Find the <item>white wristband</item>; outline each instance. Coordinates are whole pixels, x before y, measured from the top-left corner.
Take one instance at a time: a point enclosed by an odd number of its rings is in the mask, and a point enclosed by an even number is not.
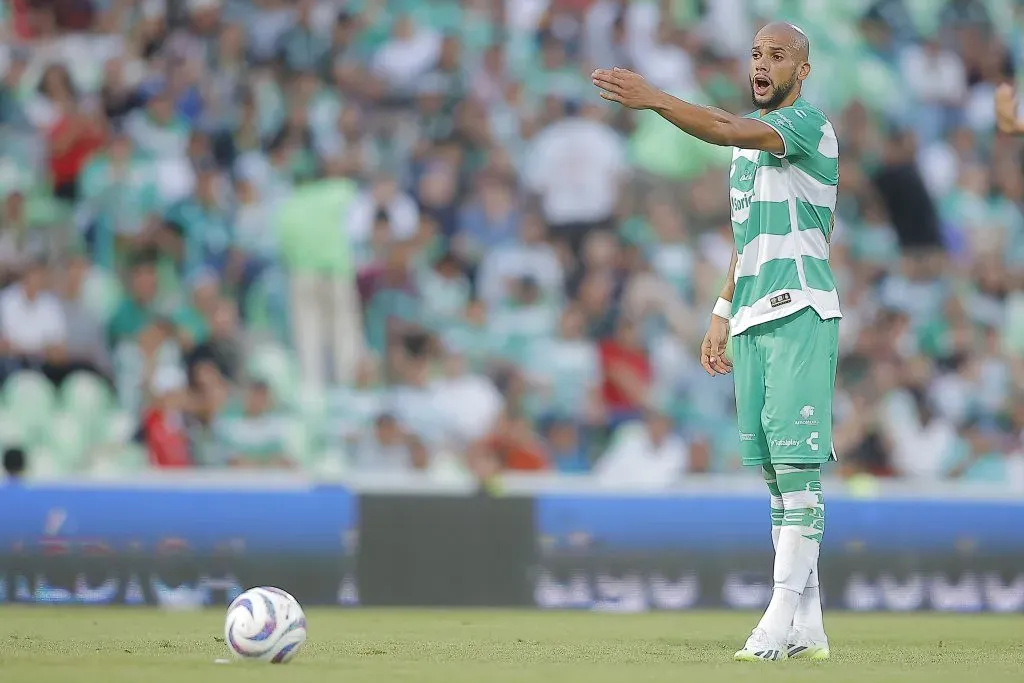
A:
[[[723,298],[719,297],[713,309],[713,315],[720,317],[726,320],[731,319],[732,306],[732,302]]]

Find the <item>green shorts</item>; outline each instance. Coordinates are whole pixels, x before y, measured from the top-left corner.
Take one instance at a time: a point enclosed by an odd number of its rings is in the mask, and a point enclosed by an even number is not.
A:
[[[838,318],[824,320],[810,307],[784,318],[755,326],[731,338],[741,458],[744,465],[822,463],[835,458],[832,446],[832,410],[838,351]]]

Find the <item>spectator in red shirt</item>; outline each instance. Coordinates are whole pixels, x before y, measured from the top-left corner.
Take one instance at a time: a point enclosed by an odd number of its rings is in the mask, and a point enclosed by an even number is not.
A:
[[[506,414],[501,416],[490,434],[470,446],[468,457],[470,468],[481,480],[486,480],[500,471],[541,471],[549,469],[549,461],[543,441],[533,430],[529,421],[522,415]]]
[[[59,64],[46,68],[39,87],[40,92],[54,109],[55,121],[48,131],[50,173],[55,195],[65,200],[74,200],[78,197],[77,182],[79,173],[90,156],[102,146],[106,137],[105,124],[102,119],[102,114],[91,114],[85,111],[78,100],[78,95],[67,69]]]
[[[188,400],[187,387],[187,377],[184,371],[177,367],[167,366],[161,368],[155,373],[151,383],[152,400],[150,406],[145,410],[142,425],[142,437],[149,453],[150,461],[154,467],[165,468],[184,468],[192,465],[189,449],[189,441],[184,412]]]
[[[624,422],[639,418],[642,411],[649,406],[652,377],[651,364],[637,325],[632,319],[624,316],[617,321],[614,335],[600,343],[599,348],[603,377],[602,393],[608,414],[609,426],[613,429]]]

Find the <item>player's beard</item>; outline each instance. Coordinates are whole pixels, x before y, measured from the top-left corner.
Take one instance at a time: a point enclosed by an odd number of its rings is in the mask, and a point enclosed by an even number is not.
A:
[[[794,73],[790,80],[782,84],[774,86],[772,91],[771,96],[767,102],[761,102],[757,100],[754,90],[753,77],[749,78],[750,91],[751,101],[756,108],[767,110],[773,110],[778,108],[789,95],[795,87],[797,82],[796,74]]]

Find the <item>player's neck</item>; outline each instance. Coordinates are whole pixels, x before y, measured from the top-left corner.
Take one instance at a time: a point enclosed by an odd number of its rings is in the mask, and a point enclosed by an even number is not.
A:
[[[791,106],[795,103],[795,101],[801,97],[801,89],[797,87],[779,104],[777,106],[770,108],[762,108],[759,113],[762,117],[768,113],[783,108]]]

